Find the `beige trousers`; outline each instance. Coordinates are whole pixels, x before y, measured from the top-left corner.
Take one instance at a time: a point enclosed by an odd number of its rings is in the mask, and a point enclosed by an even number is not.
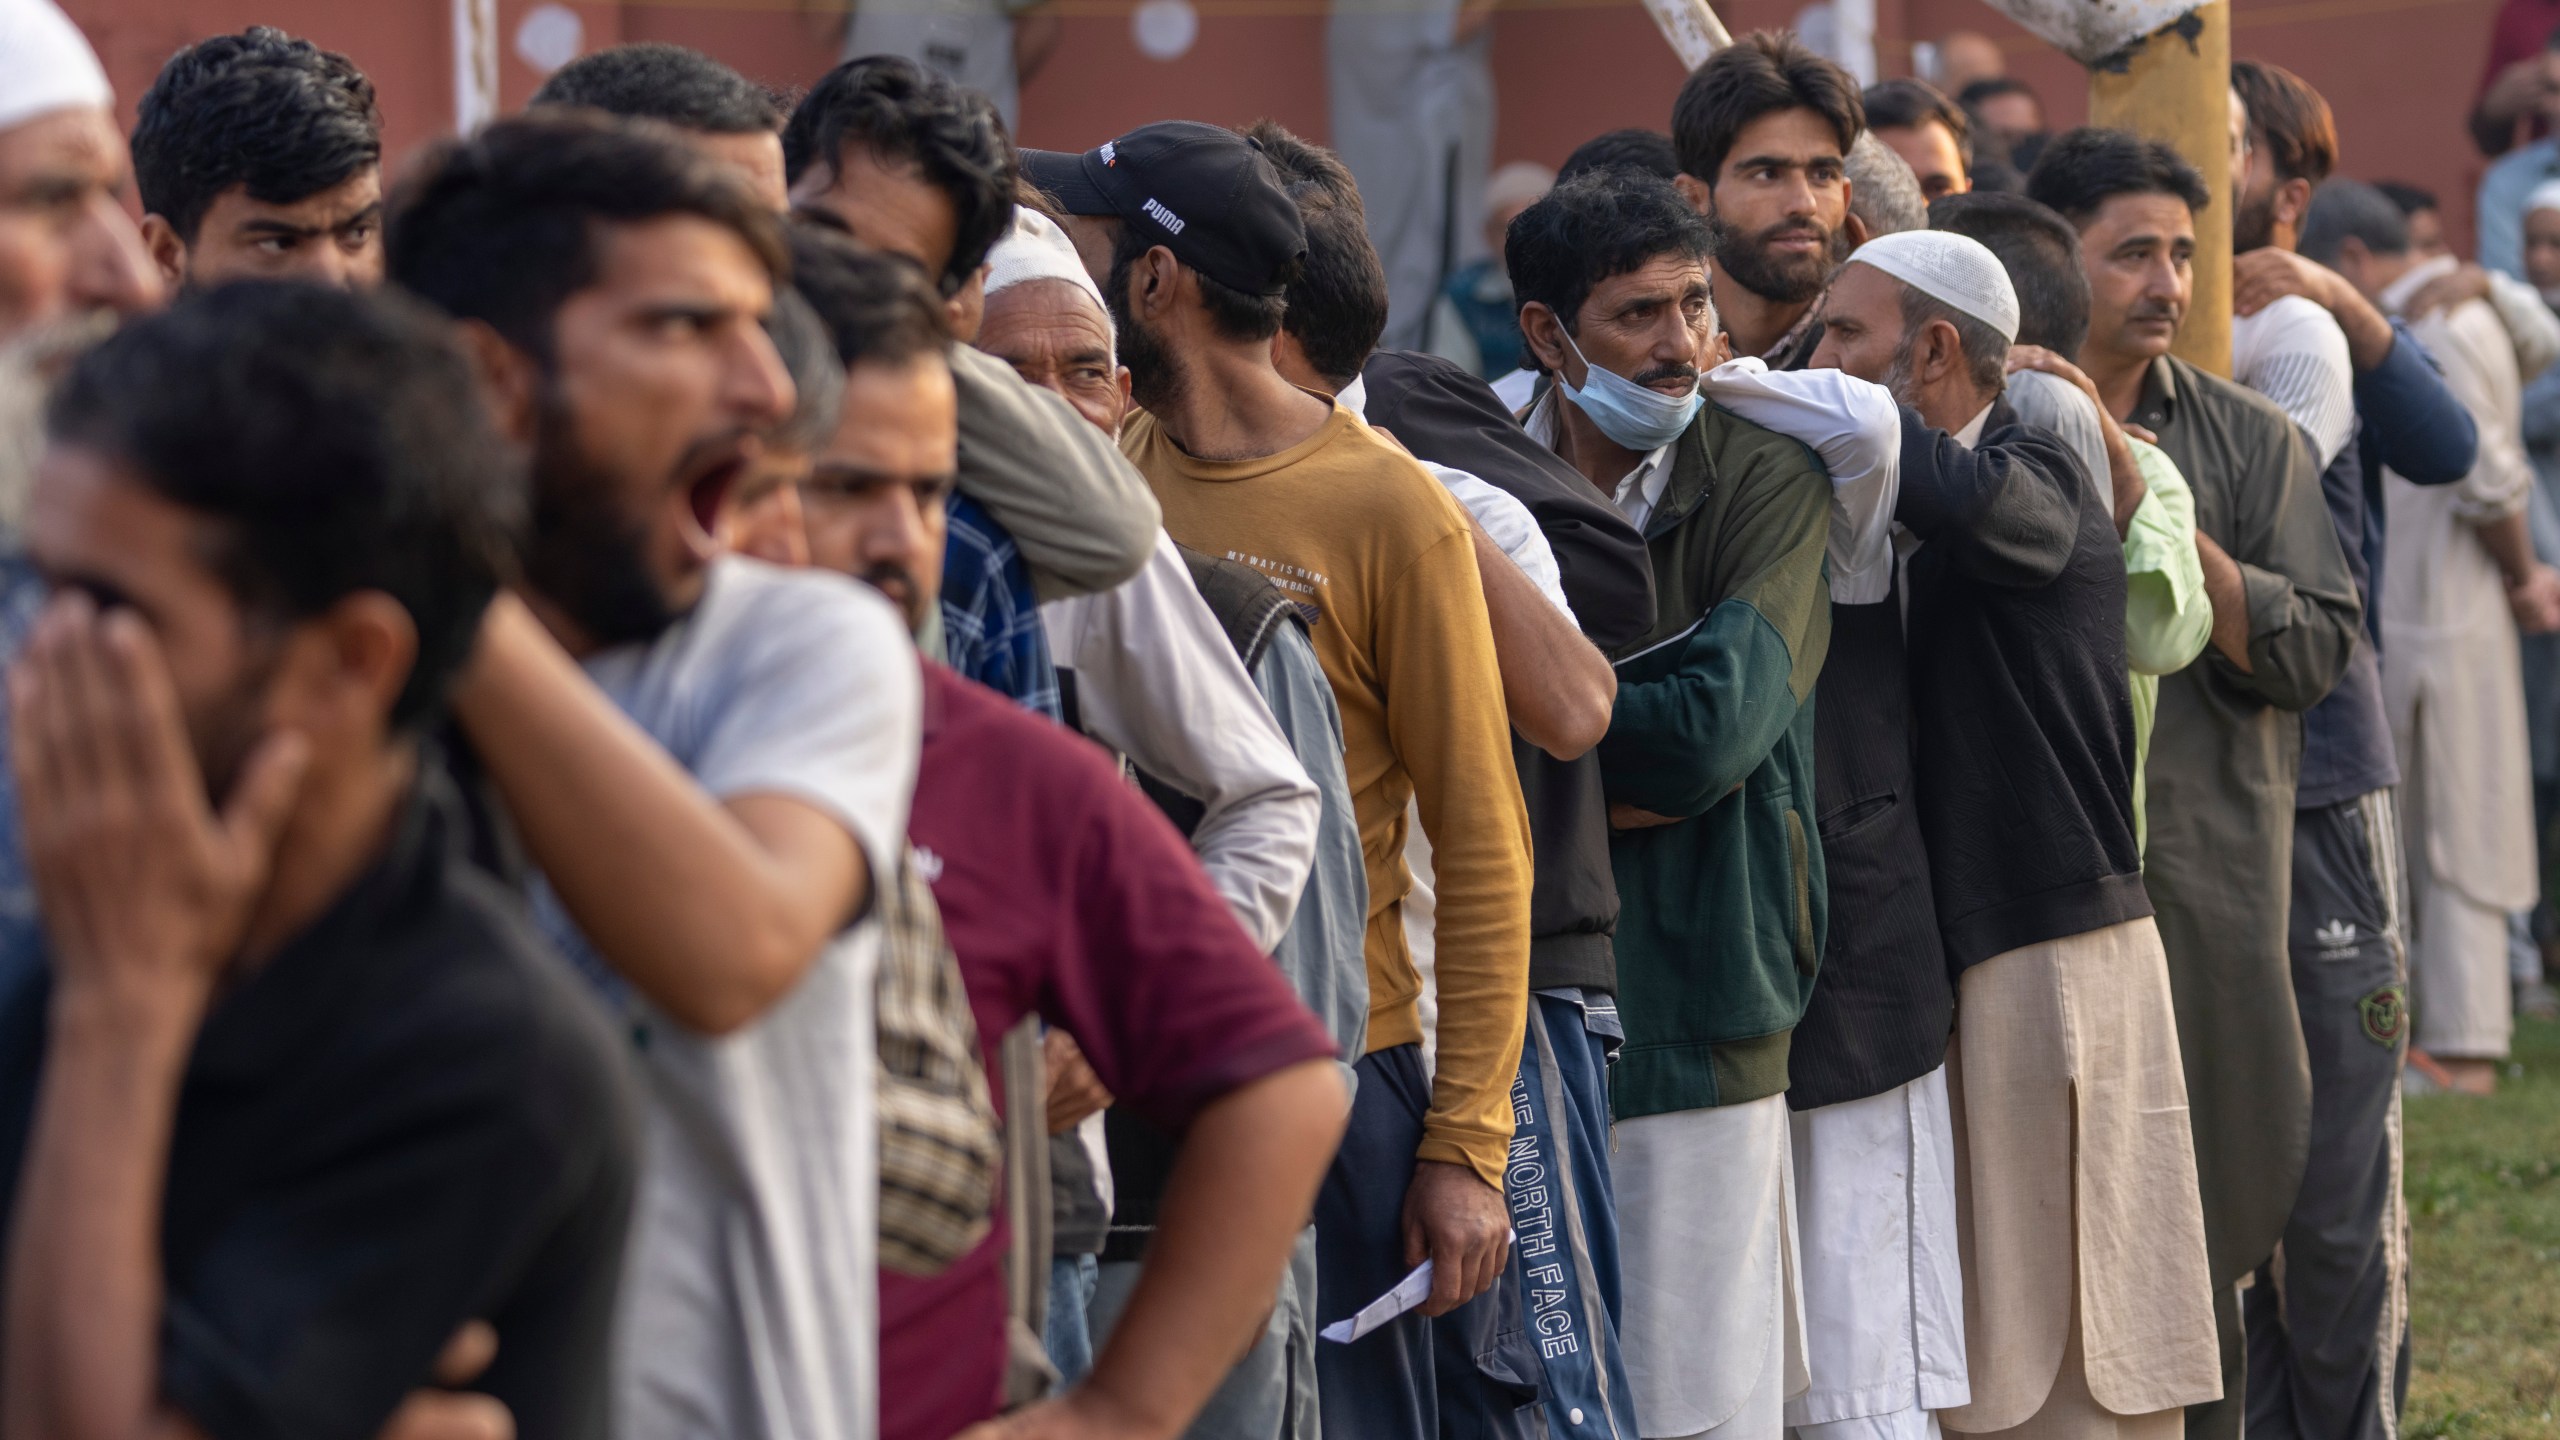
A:
[[[1967,969],[1959,983],[1958,1032],[1949,1062],[1971,1402],[1941,1414],[1944,1429],[1974,1435],[2028,1429],[2038,1436],[2113,1436],[2194,1403],[2220,1396],[2220,1372],[2187,1097],[2157,926],[2147,918],[2005,953]]]

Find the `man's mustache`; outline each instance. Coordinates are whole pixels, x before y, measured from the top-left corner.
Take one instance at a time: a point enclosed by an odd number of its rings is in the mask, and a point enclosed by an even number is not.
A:
[[[1649,386],[1659,381],[1681,379],[1695,382],[1701,373],[1694,365],[1682,363],[1657,366],[1632,377],[1632,383],[1642,386]]]
[[[1831,230],[1817,223],[1801,220],[1789,220],[1765,229],[1755,237],[1757,244],[1765,245],[1786,239],[1805,238],[1820,242],[1829,240]]]

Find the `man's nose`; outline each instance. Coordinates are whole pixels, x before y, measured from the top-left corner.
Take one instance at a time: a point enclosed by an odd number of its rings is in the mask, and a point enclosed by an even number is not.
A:
[[[112,199],[102,194],[94,197],[70,241],[75,248],[69,275],[73,307],[80,309],[105,308],[119,315],[131,315],[157,306],[163,298],[161,279],[129,217]]]
[[[912,570],[921,570],[929,541],[922,511],[912,491],[902,486],[893,488],[874,508],[864,527],[861,547],[864,559],[870,562],[895,561]]]
[[[1789,218],[1812,216],[1817,210],[1817,192],[1808,171],[1800,170],[1790,171],[1784,194]]]
[[[723,400],[739,420],[752,427],[761,428],[787,419],[798,401],[794,384],[762,326],[750,323],[739,326],[738,339],[727,360]]]

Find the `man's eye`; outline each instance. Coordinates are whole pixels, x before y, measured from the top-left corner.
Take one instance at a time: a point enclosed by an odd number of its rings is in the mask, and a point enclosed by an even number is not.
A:
[[[253,242],[256,249],[263,254],[279,256],[291,253],[295,246],[294,237],[269,235],[261,237]]]
[[[370,243],[378,231],[378,225],[371,221],[349,227],[342,232],[342,242],[348,249],[358,249]]]

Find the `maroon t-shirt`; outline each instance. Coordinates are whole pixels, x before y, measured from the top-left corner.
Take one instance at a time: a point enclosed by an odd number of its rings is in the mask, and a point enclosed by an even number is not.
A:
[[[998,1109],[1004,1105],[996,1047],[1013,1025],[1032,1012],[1071,1035],[1116,1100],[1157,1125],[1176,1131],[1220,1095],[1296,1063],[1334,1057],[1335,1043],[1232,916],[1178,831],[1085,739],[938,665],[924,665],[922,754],[910,828],[964,977]],[[942,1275],[926,1280],[880,1273],[882,1440],[939,1440],[997,1413],[1003,1371],[1005,1306],[999,1266],[1008,1236],[1000,1206],[994,1233]]]

